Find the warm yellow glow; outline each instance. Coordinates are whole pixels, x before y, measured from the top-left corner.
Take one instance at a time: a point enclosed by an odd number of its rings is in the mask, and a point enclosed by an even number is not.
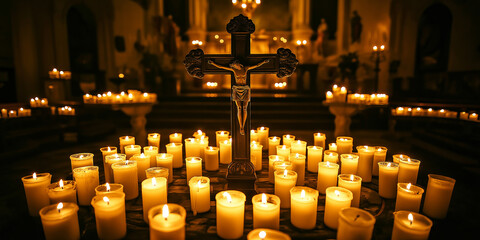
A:
[[[263,238],[264,240],[266,236],[266,232],[264,231],[260,231],[259,236],[259,238],[263,240]]]
[[[340,195],[340,192],[337,190],[334,191],[334,192],[337,197],[341,196]]]
[[[391,163],[389,163],[388,162],[387,167],[391,167]]]
[[[287,174],[288,172],[285,168],[284,173],[284,177],[287,177]]]
[[[377,46],[373,46],[373,51],[378,51],[378,47]]]
[[[279,39],[277,37],[273,37],[273,41],[277,41]]]
[[[199,135],[203,135],[203,132],[201,130],[197,130],[197,134]]]
[[[108,205],[109,203],[109,198],[106,196],[104,196],[103,199],[103,201],[107,203]]]
[[[244,9],[248,6],[244,3],[242,3],[241,7]]]
[[[330,91],[327,91],[326,93],[327,97],[332,97],[333,95],[334,94]]]
[[[201,185],[201,181],[200,179],[197,183],[197,188],[200,189]]]
[[[223,195],[227,200],[230,204],[232,201],[231,195],[227,192],[224,192]]]
[[[157,181],[156,181],[155,177],[152,177],[152,185],[155,186],[157,185]]]
[[[332,148],[333,147],[336,147],[336,143],[331,143]]]
[[[315,146],[313,146],[312,149],[316,150],[318,148]]]
[[[283,144],[282,149],[286,149],[286,145],[284,145]]]
[[[167,204],[166,203],[163,207],[162,211],[162,215],[165,220],[167,220],[169,215],[169,209]]]
[[[262,204],[267,204],[267,199],[266,194],[262,193],[262,200],[261,198]]]
[[[305,199],[305,190],[302,190],[301,193],[301,198],[304,199]]]
[[[219,35],[217,33],[214,37],[215,39],[219,39]]]
[[[57,209],[59,213],[63,207],[63,203],[61,201],[59,204],[58,202]]]
[[[58,70],[55,68],[53,68],[53,72],[57,72]]]
[[[307,40],[303,40],[302,43],[304,45],[308,44],[307,43]]]
[[[350,175],[350,180],[353,181],[354,181],[354,175],[352,175],[354,174]]]
[[[296,43],[297,45],[301,45],[302,41],[301,43],[301,40],[297,40]]]
[[[33,179],[37,179],[37,175],[34,171],[32,178],[33,176]]]
[[[232,0],[232,3],[235,4],[237,3],[237,0]]]
[[[330,162],[328,161],[326,161],[326,166],[329,167],[330,167]]]
[[[62,190],[64,188],[64,184],[62,179],[61,178],[59,182],[59,186]]]
[[[121,73],[117,76],[120,78],[124,78],[124,75],[125,74]]]
[[[143,97],[148,97],[148,93],[143,93]]]
[[[64,74],[64,71],[61,71],[59,72],[61,76],[62,75]]]
[[[256,2],[255,0],[256,4],[260,4],[261,2],[261,0],[256,0]]]
[[[381,45],[380,48],[381,51],[384,51],[385,50],[385,46],[383,45]]]
[[[414,224],[413,223],[413,217],[412,213],[409,213],[408,218],[409,222],[410,220],[410,225]]]
[[[222,45],[224,43],[224,39],[220,39],[219,41]]]
[[[109,192],[110,192],[110,188],[111,190],[109,183],[104,184],[106,185],[106,191]]]
[[[296,153],[295,158],[299,158],[299,153]]]
[[[411,187],[411,183],[408,183],[406,187],[409,191]]]

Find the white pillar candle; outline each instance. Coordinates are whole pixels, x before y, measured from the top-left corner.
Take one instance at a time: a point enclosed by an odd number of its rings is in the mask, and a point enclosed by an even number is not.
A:
[[[76,204],[77,203],[77,199],[76,182],[74,181],[67,181],[69,180],[63,181],[61,178],[59,182],[57,182],[53,183],[48,186],[46,190],[48,192],[48,196],[50,200],[50,204],[53,204],[61,202],[71,202]]]
[[[146,179],[151,178],[155,177],[156,178],[160,178],[162,177],[168,180],[166,181],[168,182],[169,173],[169,169],[164,167],[152,167],[145,170],[146,174]]]
[[[150,167],[156,167],[156,155],[158,154],[159,148],[155,146],[147,146],[143,148],[144,154],[150,158]]]
[[[410,183],[398,183],[397,186],[397,193],[396,200],[395,211],[405,210],[406,211],[419,212],[422,198],[424,190],[423,188],[413,185]]]
[[[189,180],[190,195],[191,209],[195,216],[198,213],[202,213],[210,211],[210,180],[208,177],[196,176]]]
[[[244,222],[245,202],[246,198],[245,194],[239,191],[231,190],[226,190],[228,191],[223,191],[216,194],[216,219],[217,235],[222,238],[227,239],[236,239],[242,237],[244,229]]]
[[[182,144],[183,140],[182,142],[182,134],[180,133],[174,133],[169,135],[169,142],[171,143]]]
[[[113,170],[114,180],[115,183],[123,184],[125,194],[125,198],[128,200],[134,199],[138,197],[138,177],[137,162],[135,161],[127,160],[125,161],[120,161],[115,163],[111,166]]]
[[[384,198],[391,199],[395,198],[398,175],[399,168],[397,163],[389,162],[380,162],[378,163],[379,167],[379,175],[378,192],[380,196]]]
[[[186,173],[187,179],[186,177],[187,183],[188,183],[192,177],[197,176],[202,176],[202,159],[199,157],[187,157],[186,160]]]
[[[262,126],[257,128],[258,136],[258,143],[259,141],[260,145],[265,146],[265,148],[268,148],[269,129],[268,127],[264,127]]]
[[[355,174],[357,173],[358,163],[359,156],[356,154],[342,154],[340,155],[341,159],[341,173],[344,174]]]
[[[117,148],[112,146],[109,146],[105,147],[99,148],[102,153],[102,157],[104,166],[104,169],[105,181],[108,182],[110,181],[110,169],[108,165],[107,167],[106,160],[106,156],[114,154],[118,153],[117,152]],[[107,178],[108,175],[108,180]]]
[[[259,136],[257,130],[252,129],[250,135],[250,141],[257,141],[258,143]]]
[[[188,138],[184,140],[185,142],[185,156],[186,158],[191,157],[200,157],[200,146],[198,142],[195,138]]]
[[[91,204],[94,209],[97,233],[99,239],[121,239],[126,236],[127,226],[126,222],[125,201],[125,194],[122,192],[114,192],[102,196],[98,195],[93,198]]]
[[[125,146],[130,145],[135,145],[135,137],[131,136],[123,136],[119,138],[119,142],[120,150],[121,153],[125,153]]]
[[[339,154],[337,152],[329,150],[325,150],[324,153],[323,161],[325,162],[338,163],[338,158]]]
[[[168,154],[172,154],[173,155],[172,164],[173,168],[181,168],[183,165],[183,158],[182,143],[173,143],[173,142],[166,145],[166,150]]]
[[[258,229],[254,229],[248,233],[247,238],[247,240],[291,240],[290,236],[282,232],[275,230],[264,228],[256,228]]]
[[[314,146],[318,146],[323,148],[324,149],[325,149],[325,145],[326,135],[323,133],[317,132],[319,133],[314,133]]]
[[[161,153],[156,156],[156,162],[158,167],[163,167],[168,169],[168,180],[167,178],[168,183],[172,183],[173,181],[173,154],[167,153]]]
[[[228,164],[232,161],[231,144],[231,139],[227,140],[225,140],[219,143],[220,159],[220,163],[223,164]]]
[[[433,224],[431,220],[425,216],[417,213],[405,211],[399,211],[394,213],[394,223],[391,240],[410,239],[423,240],[427,240],[429,236],[430,231]]]
[[[374,176],[378,176],[379,172],[378,167],[378,162],[385,162],[386,160],[387,148],[385,147],[377,146],[375,151],[374,154],[373,166],[372,171],[372,175]]]
[[[74,154],[70,155],[71,164],[72,170],[72,172],[74,168],[88,166],[93,166],[93,160],[94,154],[90,153],[76,153],[78,154]]]
[[[25,192],[29,213],[32,216],[38,216],[40,209],[50,204],[50,201],[46,189],[50,185],[51,181],[51,173],[32,173],[34,174],[23,177],[22,176],[22,180]]]
[[[447,214],[453,190],[456,180],[448,177],[434,174],[429,174],[428,176],[429,180],[426,192],[426,195],[423,207],[423,213],[430,217],[438,219],[444,219]]]
[[[158,205],[162,205],[167,203],[167,195],[168,197],[167,188],[167,179],[163,177],[157,178],[154,177],[143,180],[141,185],[142,187],[142,199],[143,217],[145,222],[148,223],[148,211],[153,207]]]
[[[337,184],[337,178],[338,174],[339,166],[338,164],[329,162],[325,162],[320,162],[318,165],[317,189],[320,193],[325,194],[328,187],[336,186]]]
[[[275,178],[274,191],[275,195],[279,197],[281,201],[281,208],[290,208],[290,189],[296,185],[297,179],[297,174],[295,171],[286,169],[284,170],[278,170],[274,172]]]
[[[269,167],[268,178],[270,183],[274,183],[274,162],[279,161],[285,161],[285,158],[281,156],[275,155],[269,155]]]
[[[78,201],[79,205],[87,206],[91,203],[91,199],[95,196],[95,189],[99,184],[99,170],[98,166],[90,166],[86,167],[75,168],[73,171],[73,177],[76,183],[77,187]]]
[[[358,146],[357,149],[359,156],[357,172],[357,175],[361,177],[363,182],[371,182],[372,176],[373,164],[373,160],[375,151],[375,147],[367,146]]]
[[[95,195],[98,196],[102,196],[110,194],[108,193],[120,192],[124,193],[123,189],[123,185],[122,184],[114,183],[107,183],[100,185],[95,188]]]
[[[405,183],[409,183],[416,184],[419,168],[420,164],[420,160],[412,159],[409,158],[405,160],[404,159],[400,160],[399,167],[398,178],[398,182]]]
[[[285,145],[278,145],[276,148],[277,154],[275,154],[283,157],[286,159],[288,159],[290,155],[290,147]]]
[[[257,171],[261,171],[262,169],[262,150],[263,146],[256,143],[257,142],[252,142],[250,148],[251,146],[250,153],[250,160],[254,166],[256,172]]]
[[[392,156],[393,158],[393,162],[399,164],[401,159],[405,159],[405,160],[411,157],[407,156],[409,155],[401,154],[396,154]]]
[[[372,239],[373,230],[376,220],[374,216],[368,212],[364,210],[353,207],[349,207],[341,210],[339,214],[339,220],[337,234],[337,240],[368,240]]]
[[[300,229],[311,229],[315,228],[316,224],[317,212],[318,196],[319,194],[317,190],[307,187],[294,187],[290,189],[291,201],[291,212],[290,218],[292,225]]]
[[[197,130],[197,131],[193,133],[193,137],[197,139],[201,139],[199,138],[204,137],[206,136],[205,132],[204,132],[201,130]]]
[[[325,209],[324,218],[324,224],[328,227],[332,229],[337,229],[339,220],[339,214],[342,209],[347,208],[351,206],[351,202],[353,198],[353,195],[351,191],[341,187],[329,187],[326,191]]]
[[[198,145],[200,150],[200,157],[203,159],[205,159],[205,148],[208,146],[209,142],[208,137],[205,137],[203,136],[199,139],[196,140],[199,142],[196,142],[200,145]]]
[[[337,153],[341,155],[347,153],[352,153],[353,147],[353,138],[349,137],[337,137]]]
[[[295,136],[294,135],[286,134],[287,135],[283,135],[282,138],[283,142],[282,140],[283,145],[287,145],[285,146],[289,147],[291,146],[291,142],[295,140]]]
[[[307,142],[306,141],[296,140],[291,142],[291,153],[298,153],[304,155],[306,155]]]
[[[78,215],[77,213],[79,209],[75,203],[71,203],[67,202],[63,203],[61,203],[50,205],[43,208],[39,212],[46,240],[61,239],[80,239],[80,235],[78,219]]]
[[[128,145],[124,147],[126,156],[127,161],[128,160],[130,160],[134,155],[141,154],[141,150],[142,150],[140,145]]]
[[[280,143],[280,138],[275,136],[273,136],[268,138],[268,154],[271,155],[277,155],[277,147]]]
[[[148,214],[149,222],[150,235],[150,239],[162,239],[181,240],[185,239],[185,226],[186,210],[181,206],[177,204],[169,203],[151,208]]]
[[[205,170],[210,171],[218,171],[219,169],[219,149],[218,147],[214,147],[210,146],[205,148]]]
[[[328,146],[330,151],[335,152],[337,152],[337,148],[338,150],[336,143],[329,143]]]
[[[353,196],[352,202],[351,205],[353,207],[359,207],[360,205],[361,193],[361,188],[362,178],[358,176],[351,174],[342,174],[338,175],[338,187],[342,187],[351,191]]]
[[[308,160],[307,167],[308,171],[313,172],[318,172],[318,163],[323,161],[323,149],[322,147],[312,146],[308,146],[307,149],[307,162]]]
[[[279,229],[280,221],[280,198],[276,195],[261,193],[263,194],[258,194],[252,197],[253,211],[253,229],[260,228]]]
[[[223,130],[221,131],[216,131],[216,146],[219,147],[220,147],[220,143],[225,141],[229,139],[229,132],[227,131],[223,131]]]
[[[161,135],[158,133],[150,133],[147,135],[148,145],[150,146],[154,146],[158,148],[160,147],[160,143]]]
[[[289,156],[289,161],[292,162],[292,168],[297,174],[297,181],[296,185],[298,186],[300,185],[304,185],[305,181],[305,166],[306,156],[298,153],[291,153],[290,158]]]
[[[135,161],[137,165],[137,169],[138,173],[137,174],[138,178],[138,182],[140,183],[144,180],[146,179],[146,172],[145,172],[149,167],[150,169],[150,157],[145,155],[146,154],[140,153],[142,154],[136,154],[131,157],[130,160]]]
[[[111,166],[113,163],[126,160],[126,156],[125,154],[117,153],[115,154],[109,155],[105,157],[105,181],[108,182],[114,182],[113,171],[111,167]]]

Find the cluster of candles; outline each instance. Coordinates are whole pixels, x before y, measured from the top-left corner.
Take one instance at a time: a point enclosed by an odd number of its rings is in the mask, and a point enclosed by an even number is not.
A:
[[[284,37],[280,37],[280,41],[285,44],[285,42],[286,44],[288,40]],[[275,36],[271,39],[275,42],[278,40],[278,37]]]
[[[210,89],[214,89],[218,87],[218,83],[216,82],[206,82],[206,88]]]
[[[193,45],[197,47],[202,46],[203,45],[203,41],[197,40],[192,40],[191,44],[192,42],[192,46]]]
[[[274,84],[274,88],[277,89],[285,89],[287,85],[287,82],[277,82],[275,83]]]
[[[44,107],[48,107],[48,100],[47,98],[43,98],[35,97],[36,98],[31,98],[30,101],[30,107],[33,108]]]
[[[385,105],[389,103],[388,102],[389,96],[386,94],[363,94],[357,93],[347,94],[347,88],[342,86],[342,88],[335,84],[332,88],[332,91],[326,91],[326,102],[345,102],[357,104],[381,105]]]
[[[156,102],[157,98],[157,94],[153,93],[143,93],[139,91],[135,90],[128,90],[127,93],[123,91],[118,94],[110,92],[110,91],[102,94],[92,95],[88,94],[88,93],[83,96],[83,100],[85,104],[105,104],[128,103],[152,103]]]
[[[290,221],[296,228],[308,230],[317,227],[318,194],[326,194],[324,223],[327,227],[337,230],[337,239],[371,239],[376,217],[366,211],[359,208],[362,182],[371,182],[373,176],[379,176],[379,196],[396,201],[392,239],[427,239],[433,222],[428,217],[440,219],[446,217],[455,179],[429,173],[429,180],[423,206],[423,214],[418,214],[424,190],[416,184],[420,162],[403,154],[393,155],[393,162],[386,162],[387,147],[357,146],[357,153],[353,153],[353,137],[338,137],[324,152],[326,135],[322,133],[314,133],[314,144],[308,147],[306,141],[296,139],[294,135],[286,134],[281,137],[269,136],[269,127],[260,127],[251,131],[251,159],[256,171],[262,170],[262,149],[268,150],[269,182],[274,183],[274,194],[261,193],[253,196],[253,231],[248,234],[248,239],[290,239],[289,235],[279,232],[280,208],[290,209]],[[52,239],[62,233],[79,238],[77,213],[78,209],[77,203],[82,206],[93,205],[99,239],[124,237],[126,233],[125,200],[136,199],[139,195],[139,183],[141,188],[144,221],[150,224],[150,238],[184,239],[186,210],[178,204],[167,203],[168,183],[173,182],[173,171],[186,165],[186,178],[190,191],[191,209],[194,215],[210,211],[210,179],[202,174],[202,164],[206,171],[217,171],[220,164],[231,163],[231,139],[228,131],[216,131],[216,146],[209,146],[209,137],[199,129],[189,138],[183,139],[181,132],[170,134],[165,153],[159,153],[160,133],[148,133],[148,146],[135,145],[135,136],[123,136],[119,138],[119,147],[109,146],[101,148],[106,184],[99,185],[99,166],[93,166],[93,153],[81,153],[70,155],[74,181],[61,181],[51,184],[50,173],[33,174],[22,178],[31,216],[40,214],[47,239]],[[226,239],[235,239],[243,236],[246,194],[235,190],[227,190],[216,193],[216,230],[219,237]],[[306,170],[318,174],[316,189],[304,186]]]
[[[398,107],[391,110],[392,115],[397,116],[410,116],[427,117],[450,118],[457,118],[457,117],[461,119],[466,120],[478,121],[478,114],[474,112],[462,112],[458,113],[457,111],[453,111],[445,109],[439,109],[427,108],[429,109],[418,107],[414,108],[410,107]]]
[[[30,117],[31,115],[31,109],[18,108],[20,109],[16,110],[10,109],[11,110],[5,109],[1,109],[1,113],[0,117],[3,118],[9,118],[26,117]]]
[[[58,115],[63,115],[74,116],[76,113],[75,108],[69,107],[71,106],[63,106],[65,107],[57,108],[58,112]],[[51,107],[52,111],[52,114],[56,113],[55,112],[55,107]]]
[[[71,72],[69,71],[57,70],[57,68],[53,68],[52,71],[49,71],[49,78],[52,79],[71,79]]]

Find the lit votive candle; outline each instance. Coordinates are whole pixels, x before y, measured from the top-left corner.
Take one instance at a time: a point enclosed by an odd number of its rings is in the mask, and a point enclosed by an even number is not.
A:
[[[220,156],[220,163],[223,164],[228,164],[232,161],[231,144],[231,139],[227,140],[225,140],[219,143],[220,147],[219,146]]]
[[[204,137],[206,136],[205,132],[204,132],[201,130],[197,130],[197,131],[193,133],[193,137],[197,139],[199,139],[203,136]]]
[[[278,161],[285,161],[285,158],[281,156],[276,155],[272,155],[268,156],[268,181],[272,183],[276,182],[273,174],[275,171],[274,167],[274,163]]]
[[[61,203],[50,205],[45,207],[40,210],[40,215],[45,237],[46,240],[61,239],[80,239],[80,235],[78,219],[78,215],[77,213],[79,209],[75,203],[64,202],[66,203],[59,202]]]
[[[150,146],[154,146],[158,148],[160,147],[160,143],[161,135],[158,133],[150,133],[147,135],[148,145]]]
[[[412,159],[409,158],[405,160],[400,160],[398,176],[398,182],[403,183],[409,183],[416,184],[419,168],[420,164],[420,160]]]
[[[125,198],[128,200],[134,199],[138,197],[138,177],[137,162],[135,161],[127,160],[125,161],[120,161],[115,163],[111,166],[113,170],[114,180],[115,183],[123,184],[125,194]]]
[[[284,169],[286,170],[278,170],[274,172],[275,178],[274,191],[275,195],[279,197],[281,201],[281,208],[290,208],[290,189],[296,185],[297,179],[297,174],[295,171]]]
[[[197,140],[199,145],[200,153],[200,157],[203,159],[205,159],[205,148],[208,146],[209,142],[208,137],[206,137],[202,136],[201,138]]]
[[[261,171],[262,169],[262,150],[263,146],[255,142],[252,142],[250,146],[250,160],[254,166],[256,172],[257,171]]]
[[[218,171],[219,169],[219,149],[218,147],[214,147],[210,146],[205,148],[205,170],[210,171]]]
[[[160,178],[162,177],[168,180],[169,174],[169,169],[164,167],[152,167],[145,170],[146,174],[146,179],[155,177],[156,178]]]
[[[290,158],[289,156],[289,161],[292,162],[292,168],[297,174],[297,181],[296,185],[298,186],[300,185],[304,185],[305,181],[305,168],[306,156],[298,153],[291,153]]]
[[[413,185],[410,183],[398,183],[397,186],[397,191],[395,211],[405,210],[406,211],[419,212],[421,202],[424,190],[420,187]]]
[[[319,133],[314,133],[314,146],[318,146],[323,148],[324,149],[325,149],[325,145],[326,135],[323,133],[317,132]]]
[[[148,214],[149,222],[150,235],[150,239],[164,239],[181,240],[185,239],[185,226],[186,210],[181,206],[177,204],[169,203],[151,208]]]
[[[247,240],[291,240],[290,236],[282,232],[275,230],[264,228],[256,228],[249,232],[247,236]]]
[[[125,237],[127,229],[126,223],[125,200],[125,194],[122,192],[116,192],[105,195],[98,195],[93,198],[91,204],[94,209],[97,233],[99,239],[121,239]]]
[[[70,155],[71,164],[72,170],[72,172],[74,168],[88,166],[93,166],[93,160],[94,154],[90,153],[76,153],[78,154],[74,154]]]
[[[117,152],[117,148],[112,146],[109,146],[105,147],[99,148],[102,153],[103,162],[104,166],[104,171],[105,179],[107,182],[111,180],[109,179],[107,179],[107,175],[110,177],[109,166],[107,166],[106,161],[106,156],[114,154],[118,153]]]
[[[136,154],[131,157],[130,160],[135,161],[137,164],[137,169],[138,173],[137,174],[139,183],[146,179],[146,171],[149,167],[150,169],[150,157],[146,155],[143,153],[139,154]]]
[[[95,196],[95,189],[99,184],[99,166],[88,166],[86,167],[75,168],[73,171],[73,177],[75,180],[77,187],[78,203],[83,206],[87,206],[91,203],[91,199]]]
[[[131,145],[135,145],[135,137],[131,136],[121,136],[119,139],[119,144],[121,153],[125,153],[125,146]]]
[[[355,174],[357,173],[358,163],[358,159],[360,157],[356,154],[341,154],[341,174]]]
[[[451,197],[456,180],[452,178],[444,176],[433,174],[428,175],[429,180],[426,192],[426,195],[423,207],[423,213],[430,217],[438,219],[444,219],[447,214],[450,202]]]
[[[311,229],[315,228],[316,224],[317,211],[318,197],[318,191],[314,189],[307,187],[294,187],[290,189],[291,201],[291,214],[290,218],[292,225],[298,228],[303,229]]]
[[[168,170],[168,177],[167,179],[168,183],[174,182],[173,181],[173,154],[167,153],[161,153],[156,156],[156,165],[159,167],[167,168]]]
[[[269,132],[269,128],[267,127],[262,126],[257,128],[258,136],[258,141],[260,144],[261,145],[266,147],[266,149],[269,145],[268,144]]]
[[[156,155],[158,154],[159,148],[155,146],[147,146],[143,148],[144,154],[150,158],[150,167],[156,167]]]
[[[48,192],[48,196],[50,200],[50,204],[55,204],[61,202],[71,202],[76,204],[77,202],[77,189],[76,191],[77,186],[75,181],[70,181],[68,180],[64,181],[60,178],[59,182],[56,182],[49,185],[46,190]]]
[[[181,168],[183,165],[183,156],[182,143],[173,143],[173,142],[166,145],[166,150],[168,154],[172,154],[173,158],[172,160],[172,164],[173,168]],[[158,165],[158,161],[157,159],[157,163]]]
[[[295,136],[290,134],[287,134],[282,136],[283,140],[282,143],[283,141],[283,145],[285,145],[289,147],[291,146],[291,141],[292,143],[295,139]]]
[[[229,133],[230,132],[226,131],[220,130],[222,131],[216,131],[216,146],[219,147],[220,147],[220,142],[224,142],[224,141],[229,139]]]
[[[280,198],[274,195],[262,193],[257,195],[253,196],[252,200],[253,208],[253,229],[260,228],[279,229],[280,217]]]
[[[114,183],[106,183],[96,187],[95,190],[96,196],[102,196],[107,195],[111,193],[118,192],[122,192],[123,194],[123,186],[122,184]]]
[[[373,230],[376,219],[373,215],[366,211],[355,207],[349,207],[341,210],[339,214],[339,220],[337,234],[337,240],[368,240],[372,239]]]
[[[339,221],[339,214],[342,209],[350,207],[353,196],[352,192],[350,190],[340,187],[329,187],[326,191],[325,209],[324,218],[324,224],[328,227],[332,229],[337,229]]]
[[[259,138],[257,130],[252,129],[250,133],[250,141],[258,141],[256,142],[260,141],[258,140]]]
[[[325,162],[338,163],[338,158],[339,154],[337,152],[329,150],[325,150],[324,153],[323,161]]]
[[[424,240],[428,239],[431,228],[433,224],[431,220],[425,216],[417,213],[406,211],[399,211],[394,213],[394,224],[392,234],[392,240],[409,239],[413,239]]]
[[[200,150],[200,145],[196,138],[188,138],[184,140],[185,142],[185,156],[186,158],[191,157],[201,157]]]
[[[105,171],[105,181],[108,182],[114,182],[113,173],[113,171],[111,167],[112,164],[119,161],[124,161],[126,160],[126,156],[125,154],[117,153],[115,154],[109,155],[105,157],[105,163],[104,167],[107,168],[103,171]]]
[[[339,166],[338,164],[329,162],[325,162],[320,162],[318,165],[317,189],[320,193],[325,194],[328,187],[336,186],[337,184],[337,178],[338,174]]]
[[[273,136],[268,138],[268,154],[271,155],[277,155],[277,147],[280,143],[280,138],[275,136]]]
[[[372,173],[373,176],[378,176],[379,173],[378,168],[378,162],[382,162],[386,161],[387,148],[385,147],[377,146],[374,155]]]
[[[277,154],[275,154],[283,157],[286,159],[288,159],[290,155],[290,150],[291,150],[289,146],[283,145],[278,145],[276,148]]]
[[[296,140],[291,142],[291,153],[298,153],[304,155],[306,155],[307,143],[306,141]]]
[[[353,139],[352,137],[342,136],[341,137],[337,137],[336,142],[337,146],[337,150],[338,154],[348,154],[352,153],[353,147]]]
[[[32,173],[34,174],[23,177],[22,176],[22,180],[25,192],[29,213],[32,216],[38,216],[39,210],[46,206],[50,204],[50,200],[46,190],[49,185],[50,185],[51,181],[51,173]]]
[[[478,114],[476,113],[471,113],[468,118],[469,120],[476,121],[478,120]]]
[[[318,163],[323,161],[323,149],[322,147],[312,146],[308,146],[307,149],[307,168],[309,172],[318,172]]]
[[[210,211],[210,180],[208,177],[196,176],[190,179],[189,181],[190,195],[191,209],[195,216],[198,213],[202,213]]]
[[[336,143],[329,143],[328,146],[329,146],[329,150],[335,152],[336,152],[338,148],[337,147]]]
[[[373,164],[373,160],[375,151],[375,147],[369,146],[358,146],[357,149],[359,156],[357,172],[357,175],[361,177],[363,182],[371,182],[372,176]]]
[[[387,162],[380,162],[378,163],[379,167],[379,175],[378,192],[380,196],[384,198],[391,199],[395,198],[396,192],[396,188],[397,184],[399,167],[397,163]]]
[[[202,159],[198,157],[187,157],[186,160],[186,168],[187,182],[189,182],[192,177],[197,176],[202,176]]]
[[[351,205],[353,207],[359,207],[360,205],[361,193],[361,188],[362,178],[358,176],[351,174],[342,174],[338,175],[338,187],[342,187],[351,191],[353,195],[353,197]]]
[[[169,135],[169,142],[172,143],[182,144],[183,140],[182,142],[182,134],[180,133],[174,133]]]
[[[128,145],[124,147],[125,149],[126,159],[129,160],[135,155],[137,154],[141,154],[141,151],[142,149],[140,145]]]
[[[404,160],[411,158],[407,155],[403,154],[396,154],[392,156],[393,158],[393,162],[399,164],[401,159],[406,159]]]
[[[153,207],[158,205],[162,205],[167,203],[167,182],[166,178],[162,177],[158,178],[154,177],[150,178],[144,180],[141,185],[142,187],[142,201],[143,215],[144,221],[148,223],[148,211]]]
[[[245,194],[239,191],[231,190],[226,190],[228,191],[223,191],[216,194],[216,219],[217,235],[222,238],[227,239],[236,239],[242,237],[244,229],[244,222],[245,202],[246,198]]]

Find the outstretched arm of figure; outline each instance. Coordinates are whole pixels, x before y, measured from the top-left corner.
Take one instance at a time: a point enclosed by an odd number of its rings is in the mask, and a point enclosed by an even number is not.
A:
[[[249,66],[247,69],[247,71],[250,70],[257,68],[271,61],[268,59],[265,60],[259,63],[258,64],[253,66]]]
[[[234,71],[232,70],[234,69],[230,68],[223,66],[217,64],[211,60],[208,60],[208,64],[210,64],[218,68],[230,71]]]

